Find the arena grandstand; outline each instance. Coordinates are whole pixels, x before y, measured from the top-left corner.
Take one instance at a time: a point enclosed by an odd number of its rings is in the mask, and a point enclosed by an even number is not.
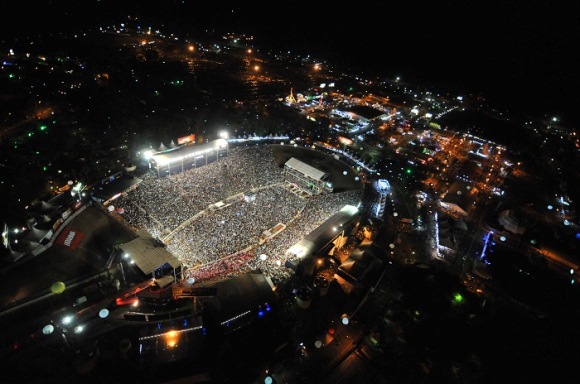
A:
[[[322,251],[329,247],[334,248],[333,244],[336,242],[342,242],[345,237],[345,232],[352,230],[360,217],[358,208],[351,205],[345,205],[345,206],[319,226],[313,231],[309,233],[302,239],[287,250],[287,255],[301,258],[305,258],[319,251]]]
[[[313,231],[347,204],[355,207],[360,204],[362,193],[358,186],[341,193],[312,194],[308,199],[291,192],[284,180],[284,159],[276,163],[273,151],[285,147],[274,145],[255,146],[228,149],[229,155],[202,167],[184,167],[183,172],[172,172],[165,177],[158,177],[158,170],[140,176],[142,180],[136,189],[116,199],[116,206],[122,209],[120,216],[136,230],[145,229],[155,238],[159,238],[184,267],[184,278],[193,278],[197,281],[203,281],[217,277],[231,276],[251,270],[260,270],[276,283],[289,277],[291,272],[285,267],[287,259],[295,257],[285,251]],[[323,181],[323,174],[317,178]]]
[[[151,168],[156,172],[158,177],[166,176],[211,163],[218,160],[220,157],[227,156],[228,150],[228,142],[224,139],[220,139],[202,144],[192,144],[184,145],[150,155],[149,162]]]

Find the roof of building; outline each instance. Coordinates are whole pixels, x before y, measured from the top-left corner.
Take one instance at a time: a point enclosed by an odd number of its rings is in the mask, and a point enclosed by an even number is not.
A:
[[[269,277],[259,272],[252,272],[220,281],[210,285],[217,288],[217,295],[212,297],[206,298],[204,302],[207,304],[218,321],[222,322],[266,303],[273,303],[277,298],[273,290],[273,285]]]
[[[366,119],[369,120],[376,118],[385,114],[381,111],[371,107],[362,105],[356,105],[354,106],[349,108],[345,110],[345,111],[353,113]]]
[[[315,180],[320,181],[324,180],[328,175],[327,173],[322,171],[307,164],[293,157],[292,156],[284,165],[290,168],[300,172],[309,177]]]
[[[381,267],[384,262],[378,258],[376,254],[377,248],[370,246],[361,246],[353,251],[349,258],[342,263],[339,267],[338,272],[343,278],[352,279],[359,283],[365,284],[377,278],[381,271]]]
[[[107,179],[108,183],[104,180],[99,184],[95,185],[93,189],[93,193],[95,196],[107,201],[139,184],[142,180],[138,178],[131,175],[125,174],[120,175],[122,176],[116,177],[112,180]]]
[[[140,270],[145,274],[149,274],[157,269],[167,263],[173,268],[177,268],[181,263],[178,259],[173,256],[159,241],[150,236],[148,232],[144,230],[141,230],[137,232],[138,237],[125,244],[120,245],[119,248],[133,260]]]
[[[207,143],[181,146],[174,149],[169,150],[153,154],[151,157],[151,161],[155,163],[159,166],[164,166],[170,163],[180,161],[183,159],[192,158],[210,153],[219,148],[226,148],[228,144],[226,140],[222,139],[218,139]]]

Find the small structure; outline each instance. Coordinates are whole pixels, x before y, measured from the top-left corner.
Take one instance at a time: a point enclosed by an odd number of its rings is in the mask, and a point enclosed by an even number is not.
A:
[[[521,219],[517,217],[516,213],[512,209],[508,209],[503,211],[499,214],[498,221],[502,226],[506,230],[514,234],[524,234],[526,229],[523,224]]]
[[[297,187],[311,195],[315,195],[323,193],[327,189],[326,185],[329,178],[329,174],[311,166],[293,157],[285,163],[283,176],[285,181],[290,184]]]

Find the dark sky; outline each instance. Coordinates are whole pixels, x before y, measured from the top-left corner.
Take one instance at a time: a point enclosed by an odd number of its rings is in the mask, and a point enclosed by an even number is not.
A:
[[[413,81],[419,80],[426,85],[442,85],[469,93],[480,93],[496,104],[535,115],[542,114],[559,115],[569,123],[579,98],[580,76],[577,69],[580,46],[580,7],[577,2],[561,1],[514,2],[506,1],[359,1],[355,2],[301,1],[273,1],[229,2],[225,1],[131,0],[59,0],[39,2],[31,0],[9,1],[2,0],[1,29],[2,48],[6,48],[13,36],[35,32],[45,33],[66,28],[100,25],[108,21],[122,20],[129,14],[161,23],[168,29],[198,31],[207,28],[256,35],[258,46],[271,46],[306,53],[370,73],[381,73],[388,76],[399,76]]]

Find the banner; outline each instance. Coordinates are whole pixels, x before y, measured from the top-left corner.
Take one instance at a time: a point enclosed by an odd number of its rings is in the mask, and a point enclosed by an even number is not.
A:
[[[83,233],[76,230],[69,228],[67,228],[61,232],[56,241],[57,244],[62,245],[68,247],[72,250],[75,250],[78,246],[81,240],[83,239],[84,235]]]

